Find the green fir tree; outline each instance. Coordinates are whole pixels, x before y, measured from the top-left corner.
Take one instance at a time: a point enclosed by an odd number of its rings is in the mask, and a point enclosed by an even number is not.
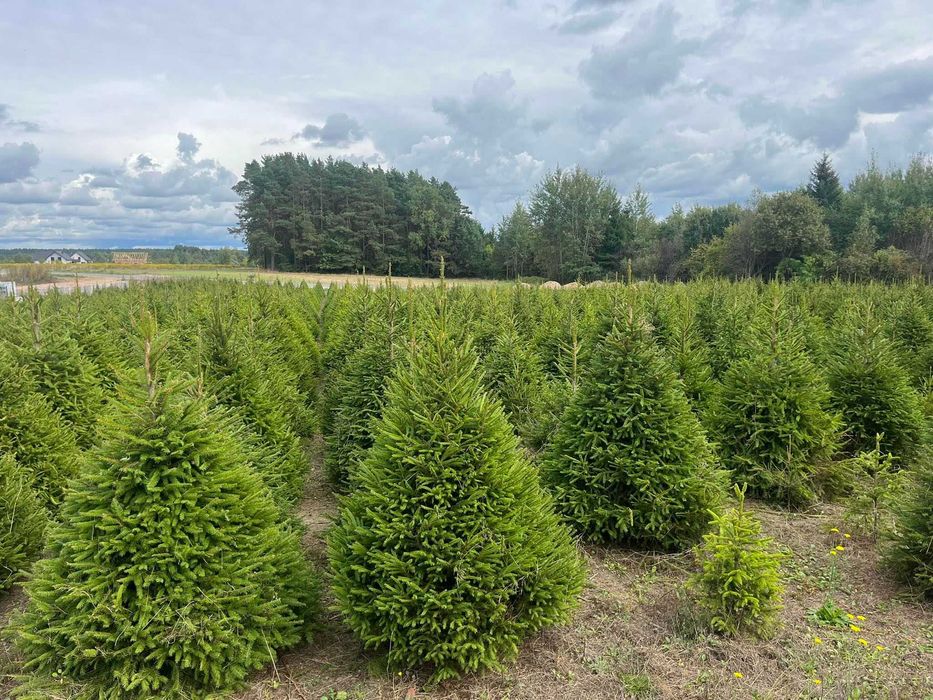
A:
[[[744,507],[744,491],[735,486],[738,504],[721,515],[713,514],[712,531],[704,536],[704,544],[700,551],[701,572],[691,579],[691,586],[699,591],[701,604],[710,616],[710,625],[717,632],[731,636],[746,632],[764,636],[773,631],[781,605],[782,589],[779,572],[782,555],[774,551],[772,541],[760,535],[760,522]]]
[[[560,512],[591,541],[624,542],[650,548],[681,549],[695,542],[706,528],[708,510],[718,508],[723,494],[724,474],[716,468],[713,452],[673,370],[640,319],[631,314],[627,320],[617,322],[599,343],[590,369],[561,419],[561,424],[545,457],[543,472],[554,493]]]
[[[813,500],[823,473],[833,471],[828,465],[837,447],[839,418],[830,408],[830,392],[825,380],[807,355],[801,334],[790,318],[780,291],[774,287],[754,322],[745,346],[745,354],[726,371],[711,416],[724,464],[733,471],[733,480],[738,484],[747,483],[751,494],[775,502],[799,506]]]
[[[339,519],[328,537],[335,594],[346,621],[367,647],[384,649],[390,666],[405,668],[426,664],[433,669],[433,680],[440,681],[468,671],[500,666],[500,661],[515,654],[521,641],[541,628],[565,620],[583,585],[584,572],[567,529],[559,522],[532,466],[525,461],[501,407],[483,391],[474,353],[468,343],[454,342],[441,321],[424,343],[414,347],[388,385],[384,413],[376,424],[374,445],[354,474],[354,491],[343,501]]]
[[[915,591],[933,599],[933,457],[926,453],[923,459],[918,460],[910,472],[910,483],[905,496],[893,504],[894,527],[886,533],[886,545],[884,551],[885,562],[898,579],[908,583]]]
[[[44,534],[47,522],[46,512],[33,490],[29,473],[17,464],[12,454],[4,454],[0,459],[0,592],[9,587],[39,554],[44,542]]]
[[[59,696],[83,700],[124,700],[156,697],[166,700],[214,697],[241,684],[249,672],[271,661],[274,651],[294,644],[302,637],[317,595],[317,579],[303,558],[298,537],[279,523],[279,514],[262,483],[244,459],[237,442],[212,422],[205,400],[187,395],[178,384],[160,382],[156,372],[161,349],[150,320],[143,322],[145,369],[136,380],[123,383],[102,425],[102,441],[66,497],[59,522],[50,530],[50,556],[35,565],[32,579],[26,586],[29,604],[12,629],[30,675],[18,692],[29,700]]]
[[[61,417],[35,389],[35,382],[25,368],[18,366],[8,348],[0,341],[0,452],[14,454],[17,462],[29,476],[37,495],[44,504],[51,506],[60,502],[68,479],[75,473],[81,456],[74,433]]]
[[[876,437],[880,435],[880,450],[902,459],[910,459],[922,445],[924,418],[921,398],[911,385],[909,374],[899,365],[898,355],[870,307],[859,304],[845,314],[832,336],[827,374],[832,395],[831,405],[843,417],[845,447],[851,455],[871,451],[876,445]]]

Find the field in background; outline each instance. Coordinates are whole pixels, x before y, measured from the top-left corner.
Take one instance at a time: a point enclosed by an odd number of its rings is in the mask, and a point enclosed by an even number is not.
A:
[[[304,283],[312,286],[320,283],[323,287],[365,284],[373,286],[383,283],[385,276],[366,274],[280,272],[263,270],[259,268],[212,265],[165,265],[157,264],[135,265],[90,264],[86,265],[41,266],[35,265],[5,265],[1,269],[23,267],[49,269],[49,276],[30,282],[41,291],[45,292],[54,287],[69,293],[77,285],[84,291],[102,287],[123,286],[131,282],[140,282],[164,279],[238,279],[253,281],[280,282],[298,285]],[[392,277],[396,285],[419,287],[437,283],[437,278],[403,277]],[[447,279],[447,284],[460,285],[483,285],[496,284],[495,280],[465,278],[461,279]]]

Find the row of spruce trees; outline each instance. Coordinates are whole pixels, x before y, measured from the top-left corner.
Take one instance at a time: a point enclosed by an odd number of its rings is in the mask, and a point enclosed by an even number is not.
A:
[[[0,482],[0,588],[26,577],[27,608],[10,629],[28,671],[17,692],[28,698],[210,697],[240,685],[249,673],[312,632],[322,575],[306,560],[294,511],[309,469],[306,439],[323,434],[327,473],[341,496],[339,517],[328,534],[328,579],[345,621],[366,646],[382,650],[393,667],[427,666],[437,681],[471,670],[499,667],[532,632],[567,619],[583,586],[585,571],[573,537],[652,550],[682,551],[707,538],[694,586],[714,628],[726,634],[767,628],[779,609],[778,559],[744,504],[745,494],[793,508],[824,497],[864,502],[863,484],[910,483],[895,500],[882,491],[881,539],[890,571],[921,593],[933,593],[933,470],[928,455],[933,359],[933,294],[922,286],[783,285],[707,282],[685,285],[603,285],[570,292],[507,286],[405,290],[389,285],[328,290],[202,281],[163,283],[72,297],[56,295],[0,305]],[[726,510],[730,482],[736,485],[737,507]]]

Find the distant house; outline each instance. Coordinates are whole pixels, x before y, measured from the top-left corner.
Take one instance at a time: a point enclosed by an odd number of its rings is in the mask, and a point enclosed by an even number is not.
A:
[[[48,264],[53,263],[59,263],[70,262],[70,258],[69,258],[59,251],[42,251],[34,262],[37,263],[44,263]]]
[[[92,260],[88,258],[80,251],[75,251],[69,258],[70,262],[73,263],[87,264],[92,262]]]

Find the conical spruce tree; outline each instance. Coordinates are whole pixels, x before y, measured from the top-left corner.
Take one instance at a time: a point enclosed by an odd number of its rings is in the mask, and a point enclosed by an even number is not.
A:
[[[332,394],[335,398],[331,420],[331,431],[325,436],[326,448],[325,466],[329,477],[335,484],[346,485],[352,470],[373,443],[373,422],[380,416],[387,382],[396,362],[398,349],[394,347],[396,340],[393,330],[381,319],[375,319],[367,325],[360,346],[347,357],[340,373],[332,378],[333,389]]]
[[[301,495],[308,464],[299,439],[293,431],[289,420],[281,409],[275,395],[263,378],[257,364],[258,360],[244,352],[238,335],[227,321],[221,317],[219,308],[215,307],[205,335],[203,372],[206,389],[214,396],[217,402],[240,415],[248,428],[262,439],[280,455],[273,471],[265,471],[262,465],[257,465],[257,469],[277,499],[283,502],[295,502]]]
[[[35,381],[37,390],[74,430],[79,443],[83,447],[91,446],[96,440],[96,422],[105,401],[96,366],[82,352],[77,342],[65,332],[47,332],[40,317],[38,303],[33,296],[31,301],[33,310],[33,331],[31,344],[18,349],[19,360],[30,372]]]
[[[845,314],[834,331],[827,364],[827,376],[832,394],[831,406],[842,415],[846,450],[852,455],[871,451],[877,446],[880,451],[908,460],[919,450],[923,438],[924,416],[921,398],[912,386],[909,375],[898,363],[898,355],[871,309],[858,305]]]
[[[214,424],[203,400],[185,394],[178,385],[162,383],[155,374],[160,351],[151,322],[144,324],[145,369],[138,380],[124,382],[102,425],[102,443],[65,498],[60,523],[51,527],[49,557],[37,563],[26,589],[29,599],[25,612],[14,623],[13,634],[30,673],[19,693],[30,700],[55,696],[86,700],[209,698],[240,685],[249,672],[269,662],[274,651],[297,642],[306,631],[306,620],[316,601],[317,579],[304,560],[297,535],[278,523],[278,512],[259,478],[243,459],[236,441]]]
[[[616,322],[598,344],[588,374],[563,415],[560,426],[546,454],[543,466],[544,478],[554,492],[558,508],[588,539],[603,542],[625,542],[650,548],[681,549],[698,540],[707,526],[709,510],[717,510],[723,497],[725,476],[716,466],[710,445],[682,390],[682,386],[641,320],[633,315]]]
[[[789,318],[779,291],[773,290],[755,320],[744,348],[745,354],[727,370],[711,411],[711,419],[725,466],[732,468],[735,484],[747,483],[750,494],[775,502],[798,506],[814,499],[821,468],[826,467],[836,450],[840,423],[838,416],[830,409],[830,393],[825,378],[816,368],[805,351],[800,334]]]
[[[45,511],[32,488],[30,474],[17,464],[12,454],[4,454],[0,459],[0,592],[8,588],[38,555],[42,547],[47,520]]]
[[[433,668],[433,680],[440,681],[467,671],[499,666],[501,660],[514,655],[521,640],[541,628],[565,620],[583,584],[584,572],[568,531],[560,523],[533,467],[525,461],[500,406],[483,392],[476,359],[468,343],[455,343],[440,321],[423,344],[414,347],[389,383],[383,415],[376,424],[374,445],[353,474],[354,489],[342,503],[340,515],[329,536],[329,553],[334,579],[334,592],[346,621],[367,647],[385,649],[390,666],[412,667],[424,664]]]
[[[53,506],[61,501],[66,482],[75,472],[81,455],[74,434],[58,413],[51,408],[45,398],[35,392],[35,383],[25,368],[18,366],[8,348],[0,341],[0,453],[11,453],[28,475],[39,499],[47,506]]]
[[[917,460],[911,471],[911,485],[906,497],[896,502],[894,509],[895,527],[886,533],[885,562],[897,578],[909,584],[916,591],[933,599],[933,458],[928,452],[923,459]]]
[[[702,570],[690,580],[690,585],[699,591],[701,605],[707,610],[711,627],[717,632],[731,636],[747,631],[763,637],[774,628],[781,605],[782,588],[779,572],[782,555],[774,551],[772,539],[761,537],[761,524],[744,506],[744,491],[736,486],[737,506],[720,515],[714,515],[712,523],[713,530],[704,536],[704,544],[699,553]]]
[[[911,375],[912,384],[916,387],[933,376],[933,323],[924,304],[921,291],[916,288],[910,288],[889,310],[890,317],[889,322],[890,333],[900,355],[900,362]]]
[[[510,422],[527,445],[534,448],[540,448],[553,432],[559,419],[562,395],[553,379],[548,376],[544,369],[543,362],[535,350],[521,338],[514,327],[507,327],[495,339],[489,352],[483,360],[487,387],[501,402]]]

